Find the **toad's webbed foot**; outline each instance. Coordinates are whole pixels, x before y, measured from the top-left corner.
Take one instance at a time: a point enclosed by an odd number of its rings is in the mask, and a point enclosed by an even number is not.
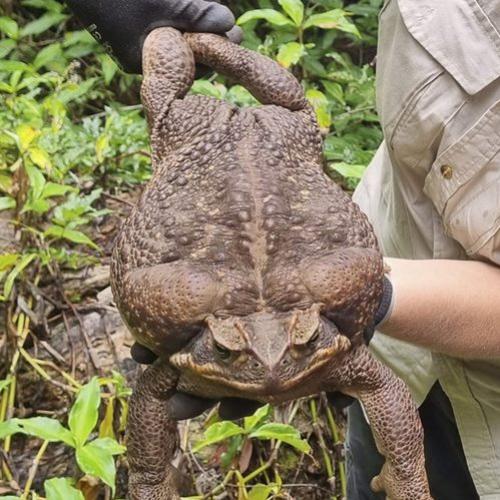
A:
[[[423,431],[417,408],[407,387],[391,370],[373,357],[366,347],[362,345],[347,354],[340,366],[332,371],[332,390],[337,389],[360,400],[368,418],[378,450],[384,456],[386,461],[380,474],[372,481],[372,488],[378,492],[386,492],[388,500],[432,500],[429,489],[425,466],[423,439]]]
[[[178,447],[177,425],[171,414],[169,400],[175,392],[175,388],[177,380],[176,374],[171,367],[159,360],[145,371],[139,379],[135,390],[131,398],[128,422],[128,434],[127,438],[128,458],[130,467],[129,488],[129,499],[134,500],[175,500],[180,498],[178,492],[178,484],[180,475],[175,468],[171,465],[171,461]]]

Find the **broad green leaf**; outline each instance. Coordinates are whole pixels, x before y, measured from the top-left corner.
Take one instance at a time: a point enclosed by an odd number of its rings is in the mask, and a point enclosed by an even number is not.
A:
[[[62,4],[55,0],[23,0],[23,6],[29,6],[48,11],[53,12],[61,12],[63,8]]]
[[[21,124],[16,130],[16,133],[18,138],[20,150],[23,152],[28,149],[31,143],[40,135],[40,131],[29,125],[25,124]]]
[[[92,87],[96,81],[96,78],[91,78],[78,83],[71,82],[65,85],[63,90],[59,94],[59,99],[61,103],[66,104],[85,95]]]
[[[191,92],[194,94],[204,95],[210,97],[214,97],[220,99],[224,98],[226,90],[224,86],[219,84],[215,84],[206,80],[196,80],[191,88]]]
[[[37,437],[43,440],[51,442],[63,442],[73,447],[75,446],[75,442],[70,432],[57,420],[45,417],[33,417],[35,418],[21,419],[14,419],[15,423],[18,424],[24,434],[26,434]]]
[[[309,89],[306,93],[306,97],[314,108],[318,122],[320,128],[329,128],[332,122],[331,117],[329,110],[329,102],[327,97],[320,91],[316,89]]]
[[[52,27],[60,23],[68,17],[64,14],[55,12],[51,12],[43,15],[39,18],[27,24],[21,29],[20,34],[21,37],[25,37],[34,35],[38,35],[46,31]]]
[[[304,5],[301,0],[278,0],[280,5],[287,14],[294,22],[296,26],[301,26],[304,16]]]
[[[6,71],[4,72],[12,73],[16,71],[20,71],[22,72],[27,71],[31,71],[31,70],[30,66],[23,62],[14,60],[0,60],[0,71]]]
[[[19,29],[18,25],[14,20],[9,17],[5,16],[0,16],[0,32],[2,32],[10,38],[16,39],[19,33]]]
[[[0,439],[3,439],[9,436],[17,433],[21,431],[20,427],[17,424],[14,420],[8,420],[0,423]]]
[[[37,257],[36,254],[25,254],[22,258],[16,265],[12,271],[8,275],[4,285],[4,290],[3,297],[7,300],[10,295],[15,280],[20,273]]]
[[[102,133],[98,138],[96,142],[96,146],[95,146],[97,161],[101,164],[104,160],[105,151],[108,147],[110,138],[109,137],[106,133]]]
[[[261,407],[252,415],[244,418],[244,428],[246,432],[250,432],[254,430],[256,426],[262,422],[270,413],[270,405],[267,404]]]
[[[279,26],[293,26],[293,22],[288,18],[279,12],[275,10],[271,9],[258,9],[256,10],[252,10],[247,12],[240,17],[237,22],[240,25],[250,21],[259,19],[264,20],[274,25]]]
[[[101,65],[101,68],[106,85],[109,85],[118,71],[119,68],[115,61],[107,54],[99,54],[98,59]]]
[[[20,500],[20,497],[18,496],[6,495],[8,496],[2,496],[1,495],[0,500]]]
[[[334,98],[336,100],[342,104],[345,104],[344,96],[344,92],[342,87],[339,83],[327,81],[328,80],[322,80],[322,84],[323,84],[328,94]]]
[[[28,151],[29,156],[32,162],[43,170],[48,171],[52,170],[52,165],[50,157],[46,151],[38,147],[30,147]]]
[[[349,178],[361,179],[367,167],[366,165],[353,164],[349,164],[345,162],[341,162],[337,163],[332,163],[331,168],[339,173],[344,177]]]
[[[59,59],[63,55],[62,50],[62,45],[59,43],[54,43],[44,48],[38,53],[33,62],[33,66],[37,70],[42,67],[48,65],[55,60]]]
[[[95,447],[97,447],[105,451],[111,455],[118,455],[123,454],[126,450],[126,448],[118,443],[116,440],[108,437],[103,438],[99,438],[94,440],[91,444]]]
[[[290,425],[275,423],[267,423],[250,434],[249,437],[264,440],[276,439],[290,445],[304,453],[310,453],[311,449],[307,441],[301,439],[299,431]]]
[[[218,422],[212,425],[206,430],[204,434],[204,438],[199,442],[196,445],[193,449],[194,453],[205,447],[219,442],[229,438],[233,436],[240,435],[245,433],[244,429],[232,422],[228,421],[224,421],[222,422]]]
[[[96,250],[99,250],[99,248],[90,238],[80,231],[59,226],[51,225],[44,233],[45,236],[50,236],[65,239],[73,243],[78,244],[82,244],[90,247]]]
[[[77,448],[76,457],[79,466],[85,473],[99,478],[106,484],[111,487],[114,494],[115,484],[115,480],[116,470],[113,456],[107,450],[106,451],[92,442],[80,448]]]
[[[15,208],[16,204],[16,201],[11,197],[6,196],[4,197],[0,197],[0,211],[11,209]]]
[[[62,196],[69,192],[76,192],[77,190],[71,186],[53,183],[54,182],[48,182],[45,186],[42,193],[42,198],[48,198]]]
[[[289,43],[282,45],[279,50],[277,57],[277,60],[283,67],[288,68],[293,65],[299,62],[302,56],[306,54],[305,46],[297,42],[289,42]]]
[[[14,266],[18,261],[20,257],[20,254],[14,253],[6,253],[8,254],[4,254],[0,255],[0,272],[6,271],[8,269]],[[0,392],[4,387],[2,384],[7,382],[7,381],[3,381],[1,382],[0,383]],[[10,383],[10,381],[8,381],[8,383]]]
[[[312,27],[318,27],[322,29],[336,29],[353,34],[360,37],[359,32],[354,24],[347,20],[345,11],[341,9],[335,9],[322,13],[313,15],[307,19],[304,25],[304,29]]]
[[[41,171],[37,168],[30,165],[26,165],[25,169],[30,182],[30,188],[31,190],[30,194],[32,199],[36,199],[40,198],[43,192],[46,182],[45,178]]]
[[[90,382],[83,387],[78,394],[77,398],[71,409],[68,422],[70,430],[76,442],[77,446],[82,446],[87,440],[90,434],[96,425],[98,417],[98,411],[101,399],[99,383],[97,377],[93,377]]]
[[[271,494],[276,493],[278,489],[277,485],[273,484],[257,484],[252,488],[248,494],[248,500],[267,500]]]
[[[84,496],[82,492],[73,486],[74,482],[71,478],[54,478],[44,482],[44,486],[46,495],[46,500],[84,500]]]
[[[15,40],[9,39],[3,39],[5,40],[0,40],[0,58],[3,58],[7,56],[16,46],[17,45]]]
[[[50,210],[50,206],[49,202],[41,198],[29,201],[23,206],[23,208],[21,212],[22,214],[32,212],[39,214],[44,214]]]

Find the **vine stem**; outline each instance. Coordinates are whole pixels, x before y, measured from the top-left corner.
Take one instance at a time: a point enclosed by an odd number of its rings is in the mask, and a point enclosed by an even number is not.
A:
[[[38,469],[38,467],[50,441],[44,441],[39,449],[37,454],[30,469],[29,474],[24,490],[21,500],[28,500],[29,494]]]
[[[334,441],[334,445],[336,448],[340,445],[342,445],[342,442],[340,438],[340,433],[329,404],[327,402],[326,409],[327,419],[332,435]],[[344,460],[339,460],[338,464],[339,470],[339,477],[341,486],[342,496],[343,498],[347,498],[347,484],[345,464]]]

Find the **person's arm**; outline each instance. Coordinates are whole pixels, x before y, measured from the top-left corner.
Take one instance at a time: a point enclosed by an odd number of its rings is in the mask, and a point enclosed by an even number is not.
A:
[[[228,8],[213,1],[195,0],[65,0],[68,5],[93,36],[105,46],[129,72],[141,72],[141,59],[143,42],[150,31],[161,26],[168,26],[176,28],[182,31],[201,32],[209,32],[223,34],[231,30],[235,22],[235,18]]]
[[[500,268],[493,265],[476,261],[385,259],[391,269],[390,276],[393,287],[393,303],[389,318],[378,328],[382,333],[395,338],[426,347],[431,350],[462,358],[491,358],[500,357]]]

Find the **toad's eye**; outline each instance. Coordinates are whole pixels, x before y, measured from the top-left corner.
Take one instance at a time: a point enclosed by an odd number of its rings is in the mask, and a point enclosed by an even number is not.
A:
[[[308,342],[308,344],[314,344],[319,338],[320,332],[319,328],[318,328],[311,337]]]
[[[216,351],[219,357],[223,360],[228,360],[231,356],[231,351],[223,346],[216,342],[214,342],[215,351]]]

